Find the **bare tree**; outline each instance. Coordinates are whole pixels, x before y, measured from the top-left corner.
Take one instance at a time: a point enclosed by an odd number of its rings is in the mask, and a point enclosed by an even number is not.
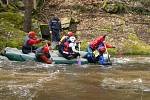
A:
[[[32,21],[32,16],[33,4],[33,0],[23,0],[25,7],[24,21],[23,29],[26,33],[27,32],[31,31]]]
[[[35,0],[33,0],[34,8],[35,9],[36,9],[37,1]]]

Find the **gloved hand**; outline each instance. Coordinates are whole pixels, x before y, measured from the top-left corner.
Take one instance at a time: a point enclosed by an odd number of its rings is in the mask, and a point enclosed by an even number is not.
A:
[[[51,33],[52,33],[52,31],[48,31]]]

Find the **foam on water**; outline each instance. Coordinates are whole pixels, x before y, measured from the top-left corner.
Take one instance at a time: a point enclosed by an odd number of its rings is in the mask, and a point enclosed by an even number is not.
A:
[[[144,84],[143,80],[141,78],[132,80],[126,80],[122,78],[117,79],[109,78],[104,78],[106,79],[102,80],[101,86],[108,89],[116,89],[125,90],[123,89],[130,90],[138,90],[150,92],[149,89],[150,91],[150,87],[144,86],[147,84]]]

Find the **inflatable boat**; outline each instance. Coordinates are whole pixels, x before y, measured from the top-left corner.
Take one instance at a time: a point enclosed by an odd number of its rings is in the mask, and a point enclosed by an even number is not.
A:
[[[37,61],[37,60],[34,53],[24,54],[23,55],[22,50],[18,50],[17,48],[6,47],[3,51],[3,55],[7,57],[9,60],[16,61],[29,61],[27,60]],[[53,50],[55,51],[50,51],[51,57],[53,60],[54,64],[77,64],[77,59],[73,59],[69,60],[61,56],[57,50]],[[88,64],[88,63],[87,59],[83,58],[82,57],[86,55],[87,52],[81,51],[80,50],[81,59],[80,57],[81,64]]]

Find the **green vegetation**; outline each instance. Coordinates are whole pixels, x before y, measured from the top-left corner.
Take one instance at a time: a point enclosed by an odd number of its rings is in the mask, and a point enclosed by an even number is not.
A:
[[[143,41],[139,40],[139,39],[135,34],[131,34],[128,36],[128,40],[124,42],[124,54],[137,55],[137,54],[141,55],[139,54],[144,55],[150,54],[149,50],[150,52],[150,46],[144,43]]]
[[[115,1],[115,2],[110,1],[106,0],[105,0],[103,5],[102,8],[102,9],[108,13],[121,13],[125,12],[126,8],[126,5],[124,3],[118,2]]]
[[[88,43],[87,39],[83,39],[81,43],[81,50],[87,51],[86,50],[89,44]]]
[[[9,12],[2,12],[4,13],[0,13],[0,20],[4,20],[0,22],[2,23],[0,24],[7,22],[9,22],[9,25],[11,25],[15,28],[20,29],[22,29],[23,20],[23,16],[21,16],[21,14]]]
[[[0,28],[1,26],[0,33],[0,49],[1,49],[7,46],[14,47],[20,48],[19,47],[21,46],[23,37],[24,37],[25,33],[19,29],[22,29],[23,19],[23,18],[20,14],[16,13],[6,12],[2,12],[4,13],[0,13]]]

